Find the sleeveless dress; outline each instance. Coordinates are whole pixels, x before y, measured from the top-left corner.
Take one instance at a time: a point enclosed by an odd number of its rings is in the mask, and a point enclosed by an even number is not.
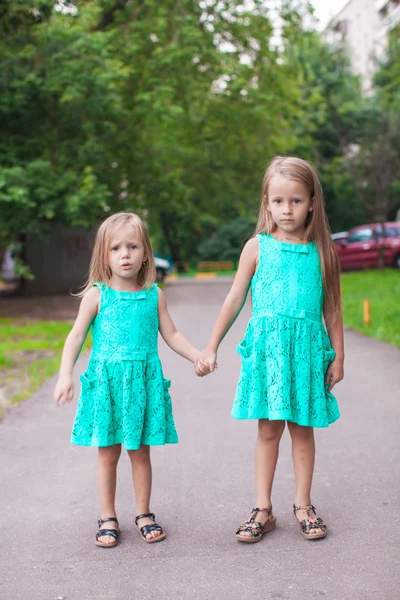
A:
[[[248,324],[244,340],[236,348],[242,359],[242,367],[234,401],[232,416],[238,419],[262,419],[291,421],[302,426],[325,427],[339,418],[340,414],[336,400],[332,393],[328,393],[324,381],[326,370],[336,354],[332,347],[322,319],[324,296],[319,254],[314,241],[303,246],[282,242],[267,234],[256,235],[259,242],[259,264],[251,282],[252,300],[252,316]]]
[[[158,292],[156,284],[152,289],[135,292],[120,292],[101,283],[95,283],[101,294],[99,310],[92,323],[93,347],[87,371],[81,375],[82,388],[71,437],[72,444],[99,447],[123,443],[127,450],[137,450],[142,445],[161,445],[178,442],[172,411],[172,405],[169,393],[170,381],[164,378],[161,364],[158,354]]]

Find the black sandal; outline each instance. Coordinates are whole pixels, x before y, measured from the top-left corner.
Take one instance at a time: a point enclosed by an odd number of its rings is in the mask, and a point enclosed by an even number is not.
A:
[[[236,533],[236,537],[240,542],[253,543],[260,541],[265,533],[274,529],[275,529],[277,519],[272,512],[272,508],[254,508],[252,510],[250,519],[241,525],[239,527]],[[266,512],[268,517],[268,518],[265,524],[254,520],[258,512]],[[247,533],[251,535],[241,535],[244,533]]]
[[[99,519],[98,522],[99,530],[96,535],[95,544],[99,547],[108,548],[115,547],[118,543],[120,531],[119,527],[119,523],[116,517],[109,517],[111,518]],[[117,524],[117,528],[113,529],[101,529],[101,525],[107,522],[114,522]],[[105,536],[112,537],[114,541],[107,543],[108,542],[103,542],[98,539]]]
[[[324,521],[319,517],[313,520],[312,521],[312,517],[311,510],[316,517],[316,508],[312,505],[307,505],[299,506],[293,505],[293,511],[297,521],[300,525],[302,534],[305,539],[317,539],[324,538],[327,533],[327,527]],[[296,513],[300,510],[306,510],[307,512],[308,518],[301,521],[298,520]],[[319,530],[318,532],[310,533],[312,529]]]
[[[161,541],[166,537],[166,535],[161,526],[155,522],[155,517],[154,513],[149,513],[147,514],[143,514],[136,516],[135,520],[135,524],[137,529],[141,535],[144,541],[148,543],[153,543]],[[148,524],[143,526],[139,528],[138,521],[144,518],[150,518],[153,522],[153,524]],[[160,533],[157,537],[153,537],[147,538],[146,536],[153,531],[160,532]]]

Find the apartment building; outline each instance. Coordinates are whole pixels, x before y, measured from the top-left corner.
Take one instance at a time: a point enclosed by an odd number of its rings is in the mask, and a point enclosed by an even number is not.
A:
[[[340,12],[332,19],[323,33],[323,37],[330,43],[346,42],[349,50],[349,54],[354,71],[362,77],[364,90],[367,92],[370,87],[377,60],[381,59],[384,55],[387,40],[388,32],[400,22],[400,0],[350,0]]]

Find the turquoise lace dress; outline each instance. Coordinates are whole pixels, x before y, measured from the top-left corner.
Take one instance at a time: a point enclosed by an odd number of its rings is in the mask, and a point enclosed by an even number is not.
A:
[[[99,311],[92,324],[93,347],[87,371],[81,376],[82,388],[72,433],[72,444],[100,447],[123,443],[127,450],[136,450],[142,445],[160,445],[178,442],[172,411],[171,399],[169,393],[170,381],[164,378],[161,364],[158,354],[158,292],[156,284],[152,289],[135,292],[120,292],[97,282],[101,295]]]
[[[259,264],[251,282],[252,298],[252,316],[248,324],[244,340],[236,347],[242,359],[242,367],[231,415],[238,419],[259,419],[284,420],[311,427],[326,427],[339,418],[340,414],[335,397],[325,389],[324,378],[327,368],[335,356],[322,320],[322,311],[324,298],[319,254],[314,241],[304,246],[277,241],[272,235],[262,234],[257,236],[259,243]]]

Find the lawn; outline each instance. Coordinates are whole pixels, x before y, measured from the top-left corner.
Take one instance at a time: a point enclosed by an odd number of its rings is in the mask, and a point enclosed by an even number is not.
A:
[[[370,336],[400,347],[400,270],[386,269],[382,271],[375,270],[343,273],[341,277],[343,306],[343,317],[345,325]],[[363,322],[363,299],[369,299],[371,308],[371,324],[366,326]]]
[[[5,404],[9,402],[17,402],[31,396],[33,392],[39,388],[44,381],[56,373],[59,367],[62,348],[66,337],[71,328],[71,323],[65,322],[39,321],[26,318],[0,318],[0,400]],[[85,347],[89,347],[91,341],[87,340]]]

